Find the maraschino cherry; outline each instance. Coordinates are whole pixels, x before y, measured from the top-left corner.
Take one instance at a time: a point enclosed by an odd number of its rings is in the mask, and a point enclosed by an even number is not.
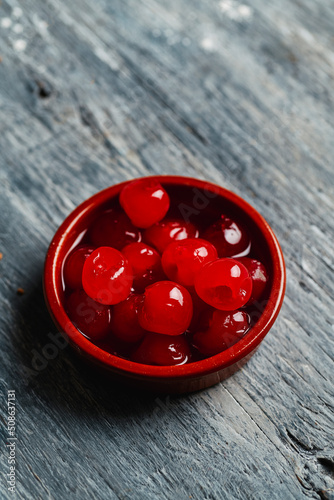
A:
[[[169,335],[179,335],[186,331],[192,319],[193,309],[192,300],[188,291],[182,286],[171,281],[161,281],[153,284],[146,288],[144,295],[144,301],[138,315],[140,325],[145,329],[152,332]]]
[[[82,245],[73,250],[66,260],[65,262],[63,274],[65,283],[66,286],[73,290],[82,288],[82,272],[85,261],[90,254],[94,251],[94,247],[87,245]]]
[[[217,354],[230,347],[243,337],[250,327],[250,319],[248,314],[244,311],[224,311],[216,310],[211,312],[205,329],[197,331],[193,336],[193,345],[197,348],[199,352],[205,356],[211,356]]]
[[[164,275],[161,264],[161,258],[158,252],[153,248],[143,242],[139,242],[128,245],[122,249],[122,254],[126,257],[132,268],[133,274],[133,286],[136,291],[143,292],[147,286],[157,281],[164,279]]]
[[[133,354],[131,358],[134,361],[144,364],[166,366],[178,365],[183,364],[189,361],[191,356],[189,344],[184,335],[173,336],[154,333],[147,333],[144,338],[141,344]]]
[[[214,261],[218,258],[216,249],[212,244],[202,239],[196,238],[190,238],[180,241],[175,241],[167,247],[162,256],[162,263],[163,269],[168,278],[185,286],[190,286],[194,285],[195,276],[198,272],[206,263]]]
[[[138,294],[130,294],[127,299],[113,306],[111,321],[111,329],[114,335],[119,339],[126,342],[135,343],[142,339],[146,332],[140,325],[138,319],[138,312],[142,304],[144,297]]]
[[[251,295],[252,289],[252,280],[245,266],[236,260],[226,258],[214,261],[203,266],[197,274],[195,280],[195,289],[200,298],[215,308],[226,311],[236,310],[246,304]]]
[[[140,230],[134,226],[127,215],[123,212],[111,209],[99,215],[91,226],[88,231],[88,238],[95,247],[108,246],[121,250],[126,245],[135,242],[141,241],[142,237]]]
[[[244,256],[248,254],[251,246],[250,239],[246,230],[242,225],[225,215],[221,215],[220,219],[205,230],[201,237],[212,243],[216,247],[219,258],[228,257],[233,257]]]
[[[87,258],[83,266],[82,281],[83,287],[85,291],[91,298],[100,303],[111,305],[116,304],[126,299],[130,293],[133,281],[133,276],[131,267],[127,260],[121,252],[111,247],[99,247]]]
[[[249,273],[252,280],[252,293],[247,305],[249,305],[260,299],[263,293],[268,281],[268,275],[264,265],[258,260],[246,257],[236,259],[240,262],[246,267]]]
[[[157,249],[161,254],[166,249],[168,245],[174,241],[178,241],[190,238],[198,238],[199,232],[194,224],[180,220],[169,219],[165,219],[153,225],[144,231],[143,238],[146,242]]]
[[[74,290],[68,298],[66,304],[66,309],[71,320],[75,327],[77,328],[91,340],[94,341],[98,340],[106,336],[110,332],[111,311],[110,307],[99,303],[94,300],[85,293],[84,290]]]
[[[170,202],[168,194],[161,184],[153,179],[147,178],[133,181],[126,185],[121,191],[119,199],[122,207],[134,225],[140,228],[146,228],[159,221],[165,216],[169,208]]]

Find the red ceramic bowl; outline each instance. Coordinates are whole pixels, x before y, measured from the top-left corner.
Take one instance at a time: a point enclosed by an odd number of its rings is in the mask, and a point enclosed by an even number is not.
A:
[[[122,381],[139,388],[168,393],[182,393],[194,391],[211,386],[234,373],[249,359],[272,326],[280,310],[283,300],[286,280],[284,260],[280,246],[271,228],[261,215],[240,197],[222,187],[197,179],[175,176],[155,176],[178,200],[174,208],[180,211],[179,217],[186,216],[191,221],[196,217],[204,219],[220,212],[224,212],[234,216],[248,228],[257,254],[266,266],[270,277],[266,294],[257,311],[258,319],[255,324],[243,338],[230,348],[218,354],[203,360],[177,366],[155,366],[136,363],[116,356],[106,352],[92,343],[74,327],[64,309],[64,289],[62,275],[62,270],[65,259],[69,252],[77,243],[86,229],[98,212],[108,207],[118,195],[127,182],[110,187],[96,194],[76,208],[65,220],[55,234],[47,253],[44,272],[44,290],[46,302],[52,318],[62,334],[79,355]]]

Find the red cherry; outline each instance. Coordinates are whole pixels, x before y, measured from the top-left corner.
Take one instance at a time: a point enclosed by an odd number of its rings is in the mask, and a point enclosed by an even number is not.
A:
[[[161,265],[161,257],[157,251],[144,243],[139,242],[137,243],[133,243],[123,248],[122,252],[129,262],[132,268],[134,280],[133,285],[135,289],[141,292],[149,285],[156,281],[162,280],[164,276]]]
[[[259,300],[265,288],[269,278],[266,270],[263,264],[257,260],[246,257],[236,259],[240,262],[246,267],[252,280],[252,293],[247,305],[249,305],[258,300]]]
[[[126,299],[130,293],[133,280],[131,267],[126,258],[118,250],[108,247],[99,247],[87,258],[84,264],[82,278],[83,287],[86,293],[93,299],[100,303],[109,305],[116,304]]]
[[[146,331],[139,325],[138,318],[138,311],[143,301],[144,297],[141,295],[131,294],[127,299],[114,306],[111,321],[111,329],[116,337],[126,342],[137,342],[142,339]]]
[[[163,270],[170,279],[179,283],[185,286],[192,286],[194,283],[196,273],[201,269],[204,264],[214,261],[218,258],[216,248],[210,243],[202,239],[196,238],[191,238],[180,241],[174,241],[167,247],[162,256],[162,262]]]
[[[176,240],[183,240],[189,238],[197,238],[199,234],[198,230],[192,223],[179,220],[164,220],[153,225],[144,231],[144,240],[156,248],[161,254],[166,249],[169,244]]]
[[[103,338],[110,330],[111,311],[109,306],[103,305],[96,302],[91,298],[82,290],[76,290],[68,297],[66,304],[66,308],[68,315],[75,327],[79,329],[86,336],[93,341]]]
[[[202,354],[206,356],[211,356],[219,353],[233,345],[245,335],[250,326],[250,319],[248,314],[243,311],[233,311],[229,312],[217,310],[211,312],[206,329],[196,332],[193,337],[192,343],[198,350]]]
[[[245,256],[249,253],[251,244],[247,232],[243,226],[225,215],[221,215],[220,219],[204,231],[202,237],[213,244],[216,248],[220,258],[227,257]]]
[[[126,245],[135,242],[141,241],[141,233],[131,222],[127,215],[121,212],[111,209],[99,215],[91,226],[88,232],[88,237],[96,247],[109,246],[121,250]]]
[[[67,258],[65,262],[63,274],[65,283],[66,286],[72,289],[78,289],[82,288],[82,272],[84,263],[86,259],[94,250],[92,246],[84,245],[86,246],[81,246],[74,249]]]
[[[251,295],[252,289],[252,280],[245,266],[236,260],[228,258],[224,259],[219,259],[203,266],[196,276],[195,281],[195,288],[198,295],[206,302],[216,308],[221,310],[228,311],[238,309],[247,303]]]
[[[187,341],[183,335],[179,335],[176,337],[172,337],[168,335],[163,335],[155,333],[147,333],[142,342],[135,352],[133,354],[131,359],[136,362],[144,364],[164,366],[177,365],[183,364],[189,361],[190,357],[190,348]]]
[[[169,281],[159,281],[146,288],[144,296],[144,302],[138,314],[140,325],[145,329],[152,332],[169,335],[179,335],[186,331],[191,321],[193,310],[192,300],[188,291],[182,286],[176,283]]]
[[[169,208],[170,202],[169,197],[167,193],[160,183],[153,179],[147,178],[133,181],[126,185],[120,193],[120,203],[126,213],[130,218],[134,225],[141,228],[146,228],[159,221],[165,216]]]

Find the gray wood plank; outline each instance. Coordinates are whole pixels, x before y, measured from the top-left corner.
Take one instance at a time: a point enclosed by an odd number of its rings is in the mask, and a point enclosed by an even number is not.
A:
[[[333,388],[334,333],[333,310],[333,210],[334,206],[333,77],[334,72],[333,41],[334,13],[331,0],[269,3],[258,0],[246,5],[235,0],[212,1],[184,0],[73,1],[3,0],[0,6],[0,201],[1,205],[0,238],[1,362],[0,381],[2,394],[1,419],[6,422],[6,390],[16,390],[18,424],[16,498],[21,499],[156,499],[334,499]],[[230,379],[206,391],[182,397],[145,396],[122,391],[86,371],[68,349],[54,349],[55,358],[46,360],[42,351],[56,333],[44,305],[40,278],[47,246],[58,225],[77,204],[103,187],[129,178],[153,173],[185,174],[211,180],[235,191],[257,208],[273,226],[286,256],[288,279],[285,304],[275,326],[250,362]],[[3,448],[1,498],[13,498],[6,485],[8,449]],[[17,288],[24,288],[24,295],[18,296]]]

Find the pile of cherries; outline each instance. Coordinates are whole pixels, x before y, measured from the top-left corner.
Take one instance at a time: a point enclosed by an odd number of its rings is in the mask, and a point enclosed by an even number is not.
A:
[[[261,297],[268,282],[268,274],[263,264],[258,260],[248,257],[251,247],[250,237],[245,228],[227,215],[219,213],[216,222],[200,230],[193,223],[166,215],[170,208],[170,197],[165,188],[156,180],[145,178],[129,182],[119,194],[119,208],[111,208],[100,214],[87,230],[84,240],[70,252],[64,263],[63,274],[65,289],[66,311],[73,324],[91,341],[108,352],[140,363],[154,365],[176,365],[199,360],[216,354],[231,346],[244,336],[251,326],[250,309]]]

